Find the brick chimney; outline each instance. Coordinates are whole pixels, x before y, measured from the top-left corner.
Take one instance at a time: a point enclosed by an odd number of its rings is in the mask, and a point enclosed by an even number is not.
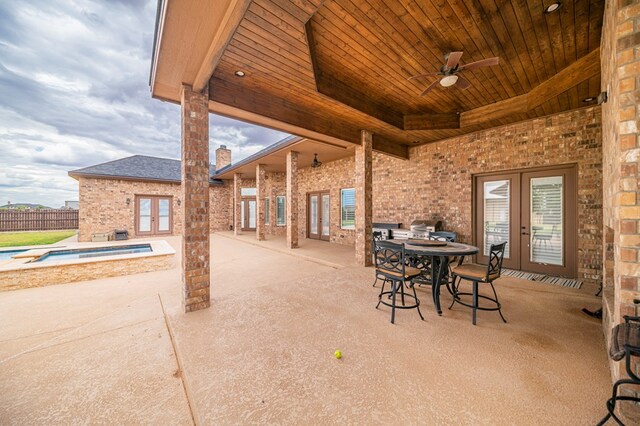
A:
[[[220,145],[220,147],[216,149],[215,153],[216,165],[216,170],[219,170],[226,166],[231,165],[231,150],[227,149],[226,145]]]

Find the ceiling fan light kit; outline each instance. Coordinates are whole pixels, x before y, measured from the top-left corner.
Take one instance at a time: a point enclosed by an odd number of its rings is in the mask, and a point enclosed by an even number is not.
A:
[[[454,86],[460,89],[466,89],[471,86],[471,83],[457,74],[465,70],[471,70],[484,67],[494,66],[499,64],[499,58],[495,57],[481,60],[462,65],[459,62],[463,52],[448,52],[444,57],[445,64],[440,67],[439,71],[425,74],[421,74],[409,77],[409,80],[430,76],[440,76],[439,80],[431,83],[419,96],[423,96],[430,92],[438,83],[443,87],[448,88]]]
[[[445,76],[440,80],[440,84],[444,87],[449,87],[455,85],[458,80],[458,76],[454,75],[447,75],[449,76]]]

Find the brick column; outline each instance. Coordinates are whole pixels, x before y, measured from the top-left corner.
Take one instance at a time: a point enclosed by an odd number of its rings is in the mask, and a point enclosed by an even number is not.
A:
[[[640,2],[634,1],[606,1],[601,45],[602,89],[608,92],[608,102],[602,105],[603,137],[603,217],[605,241],[604,252],[605,259],[603,300],[605,333],[609,344],[611,327],[623,321],[623,315],[636,315],[640,313],[638,307],[633,301],[640,298],[640,147],[639,140],[640,109],[637,104],[640,94],[640,57],[637,52],[640,47]],[[640,422],[640,409],[634,404],[623,404],[619,406],[628,423]],[[626,375],[623,364],[610,361],[614,381]],[[640,368],[635,364],[636,373],[640,372]]]
[[[363,130],[361,134],[361,145],[357,146],[355,150],[355,183],[356,199],[355,222],[355,244],[356,264],[363,266],[371,266],[372,262],[371,246],[372,232],[372,133]]]
[[[234,176],[233,187],[233,200],[234,204],[233,213],[233,223],[234,235],[240,235],[242,226],[241,217],[241,187],[242,183],[241,174],[235,172]]]
[[[260,241],[265,240],[265,210],[266,188],[266,184],[265,180],[266,176],[265,166],[259,163],[256,167],[256,239]]]
[[[192,91],[190,86],[183,85],[181,99],[182,122],[181,133],[182,154],[181,169],[182,182],[181,193],[184,224],[182,243],[182,258],[183,306],[185,313],[210,307],[210,281],[209,208],[209,142],[208,93],[197,93]]]
[[[298,157],[298,153],[293,151],[287,152],[286,161],[286,216],[287,238],[287,247],[292,249],[298,247],[298,178],[297,173],[298,167],[297,163]]]

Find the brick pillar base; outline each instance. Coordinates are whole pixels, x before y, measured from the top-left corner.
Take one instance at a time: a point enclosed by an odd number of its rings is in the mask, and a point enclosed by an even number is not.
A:
[[[181,167],[182,183],[181,192],[184,223],[182,247],[183,310],[189,312],[210,307],[210,276],[209,213],[209,174],[208,93],[194,93],[190,86],[183,85],[181,98],[182,116],[181,141],[182,145],[182,158]]]
[[[355,245],[356,259],[357,264],[363,266],[372,266],[371,242],[372,236],[372,134],[367,131],[362,131],[361,140],[361,145],[356,147],[355,152],[355,179],[356,201],[355,219],[356,237]]]
[[[265,211],[266,189],[266,182],[265,184],[266,173],[265,166],[259,163],[256,167],[256,239],[260,241],[265,240]]]
[[[286,217],[287,239],[287,247],[292,249],[298,247],[298,168],[298,153],[291,151],[287,153],[286,160]]]
[[[241,187],[242,181],[241,176],[238,172],[234,174],[233,189],[233,200],[234,204],[233,213],[233,223],[234,235],[240,235],[242,226],[241,217],[241,206],[242,208],[241,199]]]

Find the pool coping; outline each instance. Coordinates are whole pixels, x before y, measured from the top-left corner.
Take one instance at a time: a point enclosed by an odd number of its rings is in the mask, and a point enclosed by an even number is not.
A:
[[[174,255],[176,252],[166,240],[152,240],[148,241],[142,240],[117,241],[82,243],[71,243],[63,246],[47,247],[38,246],[38,248],[28,250],[0,263],[0,272],[9,271],[38,269],[52,267],[114,261],[125,259],[130,259]],[[131,245],[141,245],[146,244],[151,245],[151,252],[129,254],[125,257],[120,254],[77,259],[55,260],[44,262],[30,262],[26,259],[33,259],[46,254],[52,251],[63,250],[71,250],[108,247],[119,247]]]

